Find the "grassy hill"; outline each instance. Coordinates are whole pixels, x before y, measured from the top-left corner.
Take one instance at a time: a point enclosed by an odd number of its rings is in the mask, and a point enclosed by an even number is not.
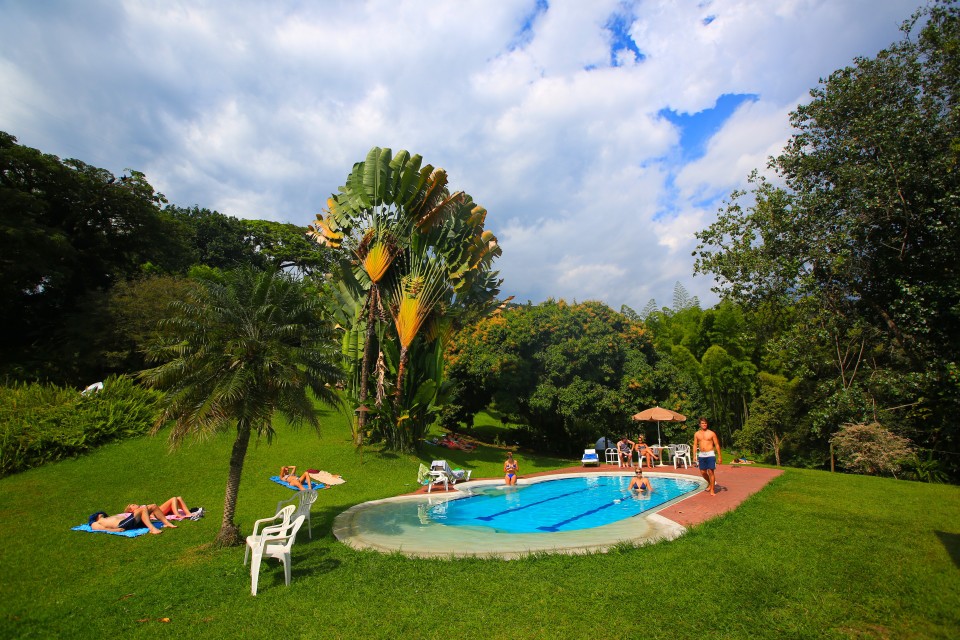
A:
[[[313,511],[313,540],[303,536],[294,549],[292,585],[287,589],[278,563],[262,569],[259,596],[252,597],[242,549],[213,550],[210,544],[219,528],[231,434],[169,452],[163,435],[108,445],[90,455],[0,479],[0,638],[86,638],[107,634],[114,637],[285,638],[725,638],[955,638],[960,636],[960,488],[792,469],[732,513],[695,528],[677,541],[589,556],[541,555],[519,560],[422,560],[350,550],[329,533],[334,516],[351,505],[414,490],[417,464],[441,455],[481,476],[499,476],[503,451],[482,446],[470,454],[426,447],[421,458],[367,449],[361,457],[352,449],[345,419],[326,413],[322,435],[280,427],[275,443],[253,445],[245,465],[238,506],[238,521],[245,532],[292,492],[266,480],[284,463],[342,473],[348,483],[322,491]],[[98,509],[116,513],[128,502],[161,502],[174,494],[208,510],[206,518],[160,534],[132,539],[70,531]],[[524,472],[567,466],[568,461],[519,454]]]

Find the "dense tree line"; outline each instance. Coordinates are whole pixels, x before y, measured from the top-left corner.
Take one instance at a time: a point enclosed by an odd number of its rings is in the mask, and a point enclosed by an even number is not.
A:
[[[305,227],[260,220],[241,220],[199,207],[186,208],[168,205],[164,196],[156,192],[141,172],[133,171],[119,177],[75,159],[65,160],[22,145],[11,134],[0,132],[0,311],[0,375],[16,380],[42,380],[81,386],[112,373],[130,372],[143,366],[142,341],[164,312],[169,301],[182,297],[189,269],[199,267],[226,269],[248,264],[264,269],[275,266],[307,276],[327,271],[326,257],[305,235]]]
[[[718,277],[721,294],[743,306],[757,323],[764,351],[770,354],[752,422],[748,419],[744,442],[808,441],[807,456],[826,458],[828,438],[846,424],[876,424],[912,441],[922,454],[957,474],[960,464],[958,361],[960,357],[960,255],[960,104],[960,16],[955,2],[939,2],[921,11],[903,26],[904,38],[874,57],[835,72],[811,92],[812,100],[791,115],[795,133],[783,153],[769,161],[775,180],[754,172],[750,191],[735,193],[715,223],[699,234],[698,270]]]
[[[499,411],[525,427],[520,436],[530,446],[569,454],[602,436],[636,432],[644,427],[631,422],[630,415],[655,404],[696,414],[706,407],[696,379],[668,355],[656,350],[651,333],[643,324],[596,301],[574,304],[552,300],[536,305],[513,306],[479,321],[456,335],[446,355],[452,390],[451,403],[445,413],[444,424],[455,429],[461,423],[472,424],[473,414],[491,404]],[[664,437],[686,439],[684,424],[664,424]]]

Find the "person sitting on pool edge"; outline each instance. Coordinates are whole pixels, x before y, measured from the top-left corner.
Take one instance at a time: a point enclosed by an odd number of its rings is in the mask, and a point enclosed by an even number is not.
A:
[[[635,471],[635,475],[628,486],[628,490],[647,491],[652,492],[653,488],[650,480],[642,476],[642,470],[639,466]]]
[[[296,475],[296,466],[282,466],[280,472],[279,476],[281,480],[295,487],[301,491],[312,488],[309,471],[305,472],[299,476]]]
[[[507,458],[504,464],[505,481],[508,486],[517,485],[518,469],[518,463],[513,457],[511,452],[507,452]]]

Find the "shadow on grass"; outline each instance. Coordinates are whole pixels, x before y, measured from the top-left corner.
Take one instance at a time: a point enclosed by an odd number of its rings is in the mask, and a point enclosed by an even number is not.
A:
[[[338,559],[329,557],[330,553],[330,549],[326,548],[311,548],[308,553],[299,555],[291,567],[291,577],[304,577],[330,573],[340,568],[342,562]]]
[[[935,531],[936,534],[947,551],[956,567],[960,569],[960,534],[941,531]]]

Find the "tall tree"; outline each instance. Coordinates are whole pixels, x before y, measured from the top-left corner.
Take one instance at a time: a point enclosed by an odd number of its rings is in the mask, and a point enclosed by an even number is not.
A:
[[[769,163],[781,180],[775,183],[754,173],[750,193],[736,192],[714,225],[699,233],[697,271],[716,274],[724,293],[748,304],[776,304],[807,314],[806,325],[823,327],[824,350],[840,348],[837,363],[844,365],[846,344],[864,338],[861,363],[871,370],[856,385],[841,384],[837,393],[860,393],[858,421],[871,422],[874,408],[899,409],[898,428],[924,430],[924,442],[932,448],[958,452],[957,394],[944,394],[960,359],[960,237],[960,109],[957,102],[960,81],[960,12],[955,2],[935,2],[904,24],[904,38],[872,58],[858,58],[853,66],[836,71],[811,92],[812,100],[792,113],[791,121],[796,131],[783,153]],[[818,334],[796,335],[797,343],[807,343]],[[902,392],[911,387],[917,392],[905,403]],[[917,375],[925,380],[914,386]]]
[[[202,291],[175,305],[176,314],[165,321],[165,333],[149,352],[153,360],[163,364],[141,372],[141,379],[151,386],[166,391],[161,414],[153,431],[174,420],[170,438],[175,445],[191,434],[201,436],[232,427],[236,429],[225,492],[223,520],[216,541],[219,546],[237,545],[244,541],[234,519],[243,464],[251,434],[273,439],[273,415],[279,411],[294,426],[305,422],[319,430],[314,398],[333,407],[341,402],[331,386],[342,377],[330,348],[332,333],[322,318],[320,300],[305,284],[277,271],[260,271],[250,267],[223,274],[221,278],[204,280]]]
[[[98,375],[97,369],[78,355],[93,336],[79,335],[67,321],[75,321],[85,302],[93,302],[114,283],[141,273],[149,264],[164,270],[185,267],[186,239],[180,224],[159,212],[164,196],[155,192],[141,172],[133,171],[118,178],[109,172],[72,159],[65,160],[18,144],[14,136],[0,131],[0,298],[5,302],[0,309],[0,359],[5,373],[24,378],[46,378],[59,381],[79,382],[88,375]]]

